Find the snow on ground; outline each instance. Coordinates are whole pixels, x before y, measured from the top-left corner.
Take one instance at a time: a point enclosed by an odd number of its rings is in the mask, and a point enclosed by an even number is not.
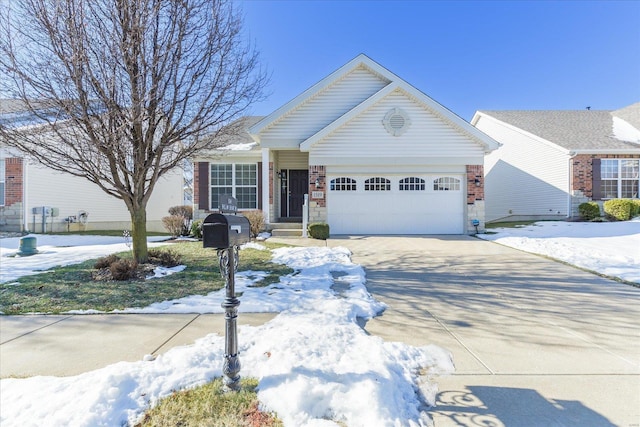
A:
[[[631,221],[621,222],[578,222],[544,221],[523,227],[491,229],[497,234],[479,234],[478,237],[525,251],[548,256],[598,273],[632,282],[640,283],[640,217]]]
[[[275,262],[285,263],[297,272],[282,278],[280,283],[261,288],[250,287],[264,272],[238,272],[238,291],[242,292],[240,310],[280,311],[273,320],[259,327],[241,326],[239,348],[242,367],[241,375],[259,378],[259,398],[264,410],[276,412],[286,426],[338,426],[337,421],[353,426],[426,426],[430,421],[423,404],[434,404],[437,389],[430,379],[430,375],[453,372],[451,353],[437,346],[414,347],[369,336],[358,324],[357,318],[368,319],[380,313],[385,306],[374,300],[365,287],[365,275],[362,267],[350,261],[350,252],[343,248],[282,248],[273,251]],[[224,337],[212,333],[189,346],[177,347],[153,360],[149,357],[134,363],[122,362],[73,377],[38,377],[0,380],[0,425],[5,426],[54,426],[63,425],[86,426],[116,426],[135,422],[149,406],[176,390],[197,386],[221,375],[224,356]],[[218,311],[225,291],[221,290],[206,296],[194,296],[128,311],[148,312]],[[335,280],[339,280],[343,291],[337,295],[331,287]]]
[[[22,257],[16,255],[19,250],[20,238],[0,238],[0,283],[4,283],[14,281],[23,276],[37,274],[61,266],[81,263],[87,260],[99,258],[113,253],[124,252],[130,249],[125,242],[124,237],[106,236],[64,235],[47,235],[31,234],[30,237],[35,237],[38,253],[32,256]],[[167,236],[148,237],[149,247],[159,246],[161,240],[167,240]]]
[[[450,353],[436,346],[414,347],[399,343],[390,343],[366,334],[357,324],[357,317],[369,318],[381,312],[385,306],[373,299],[366,289],[364,269],[350,261],[350,252],[343,248],[311,248],[285,248],[274,250],[274,261],[286,264],[298,271],[267,287],[257,288],[250,285],[267,273],[251,271],[238,272],[236,286],[241,295],[240,311],[279,311],[279,315],[261,327],[242,326],[240,344],[241,375],[259,378],[259,398],[265,410],[277,412],[287,426],[337,426],[336,420],[350,426],[423,426],[430,422],[422,408],[422,401],[433,404],[437,390],[428,375],[454,371]],[[175,390],[196,386],[221,375],[224,352],[224,337],[212,333],[189,346],[175,348],[153,360],[149,358],[135,363],[122,362],[73,377],[38,377],[0,380],[0,424],[4,426],[38,425],[115,426],[137,420],[148,406]],[[542,222],[525,227],[494,229],[495,234],[483,234],[478,237],[527,251],[546,255],[585,268],[629,281],[640,282],[640,220],[626,222],[596,223]],[[38,236],[41,253],[35,257],[8,258],[17,248],[17,239],[0,239],[2,277],[14,280],[22,275],[127,249],[117,238]],[[126,312],[221,312],[222,290],[203,296],[193,296],[140,308],[129,308]],[[337,280],[350,286],[339,295],[330,286]],[[253,249],[265,249],[260,244]]]

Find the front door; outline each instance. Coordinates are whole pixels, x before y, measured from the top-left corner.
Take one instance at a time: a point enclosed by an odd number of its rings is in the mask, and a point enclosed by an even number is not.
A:
[[[304,194],[308,194],[308,170],[286,170],[281,183],[282,186],[281,191],[281,217],[286,218],[302,218],[302,206],[304,202]]]

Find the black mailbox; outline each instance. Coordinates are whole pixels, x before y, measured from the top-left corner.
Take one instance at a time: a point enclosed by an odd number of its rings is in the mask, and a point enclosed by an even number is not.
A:
[[[241,215],[236,215],[215,213],[209,215],[204,219],[202,227],[203,239],[203,248],[209,248],[224,249],[241,245],[250,241],[250,224],[247,218]]]

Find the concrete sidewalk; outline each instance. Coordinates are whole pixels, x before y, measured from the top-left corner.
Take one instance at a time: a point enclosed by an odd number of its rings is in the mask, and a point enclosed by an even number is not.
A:
[[[436,407],[430,410],[436,427],[455,426],[608,426],[639,427],[640,420],[640,289],[620,284],[563,264],[467,236],[427,236],[423,237],[355,237],[333,238],[325,242],[296,239],[279,239],[292,244],[344,246],[353,251],[353,261],[365,267],[369,292],[389,306],[383,315],[368,322],[364,329],[389,341],[401,341],[414,345],[436,344],[452,351],[456,367],[455,375],[436,379],[440,390]],[[136,361],[148,354],[160,354],[175,346],[189,344],[211,332],[224,333],[224,315],[128,315],[40,316],[0,316],[0,376],[73,375],[121,361]],[[259,325],[271,319],[273,315],[240,313],[239,324]]]
[[[101,368],[120,361],[140,361],[146,355],[156,355],[161,354],[176,346],[188,345],[210,333],[225,334],[225,314],[97,314],[87,315],[0,316],[0,377],[21,377],[41,375],[70,376]],[[241,313],[238,318],[238,325],[261,325],[275,317],[274,313]],[[239,340],[242,332],[239,327]]]

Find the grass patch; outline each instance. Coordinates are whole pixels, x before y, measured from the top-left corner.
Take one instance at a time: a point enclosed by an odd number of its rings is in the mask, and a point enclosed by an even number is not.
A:
[[[530,221],[520,221],[502,222],[486,223],[484,227],[488,229],[501,228],[516,228],[531,225],[540,221],[538,220],[532,220]]]
[[[36,275],[19,278],[20,285],[0,284],[0,311],[7,315],[34,313],[60,313],[72,310],[97,310],[107,312],[124,308],[144,307],[152,303],[194,295],[204,295],[225,287],[219,271],[217,255],[215,249],[204,249],[201,242],[183,242],[160,246],[158,250],[171,250],[178,254],[187,268],[181,272],[166,277],[149,280],[135,280],[121,281],[93,280],[92,275],[97,260],[91,260],[78,264],[56,268],[51,271]],[[245,248],[240,254],[239,271],[247,270],[266,271],[270,274],[258,285],[262,286],[277,282],[280,276],[290,274],[293,270],[283,265],[271,263],[271,252]],[[117,254],[122,258],[130,259],[132,254],[128,251]],[[269,249],[286,246],[266,243]]]
[[[222,379],[218,378],[209,383],[193,389],[176,392],[160,401],[156,406],[146,412],[142,420],[136,427],[202,426],[219,427],[229,427],[233,426],[244,427],[279,427],[284,424],[273,415],[259,411],[256,389],[258,382],[255,378],[241,379],[241,391],[225,393],[222,390]]]

